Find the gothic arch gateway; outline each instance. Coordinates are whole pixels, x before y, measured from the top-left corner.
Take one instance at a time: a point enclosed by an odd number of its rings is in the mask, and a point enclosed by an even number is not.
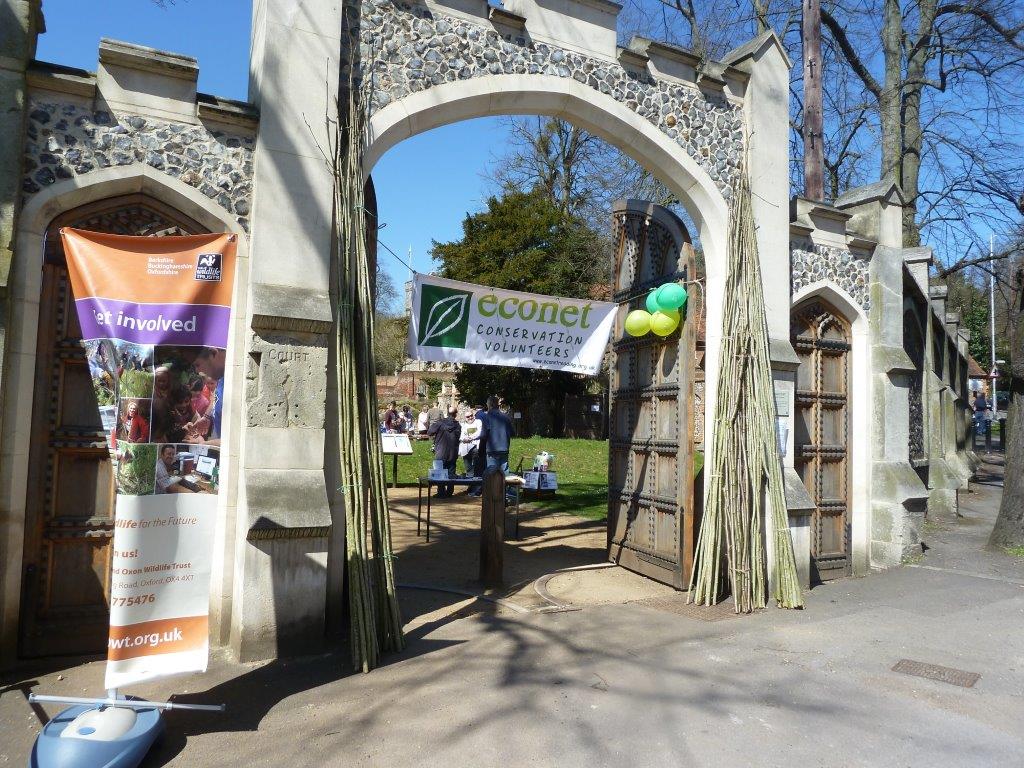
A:
[[[534,114],[560,117],[601,137],[635,159],[670,188],[696,224],[705,260],[707,301],[706,377],[707,414],[714,410],[730,188],[745,160],[751,177],[771,336],[777,341],[772,348],[788,356],[788,190],[786,144],[789,62],[773,33],[767,33],[727,55],[723,62],[702,62],[687,50],[637,37],[625,48],[617,46],[616,19],[621,6],[607,0],[569,0],[554,6],[534,0],[508,0],[500,10],[482,0],[368,1],[362,4],[359,28],[351,33],[359,50],[359,65],[371,81],[370,116],[365,165],[366,174],[386,151],[409,136],[462,120],[495,115]]]
[[[197,94],[198,63],[188,57],[104,39],[95,74],[30,61],[38,26],[31,18],[18,28],[24,40],[12,119],[23,127],[19,173],[0,177],[0,206],[15,199],[16,235],[10,280],[0,259],[0,298],[10,307],[0,384],[5,394],[0,483],[0,532],[0,665],[12,659],[20,630],[23,536],[40,289],[39,265],[46,228],[58,216],[79,206],[120,195],[143,194],[170,206],[207,229],[238,232],[240,249],[229,417],[226,421],[232,463],[224,477],[224,513],[218,529],[211,601],[212,643],[229,644],[238,658],[249,661],[319,647],[325,624],[324,607],[341,604],[342,570],[328,558],[342,501],[332,490],[330,339],[333,179],[320,148],[332,146],[334,94],[326,85],[346,76],[352,59],[365,68],[374,89],[365,171],[396,142],[434,127],[486,115],[531,113],[564,117],[621,148],[666,182],[695,221],[706,263],[706,413],[713,413],[730,185],[744,161],[753,190],[774,364],[783,378],[794,357],[789,347],[788,126],[789,63],[775,35],[764,34],[714,63],[676,47],[638,38],[622,48],[617,44],[617,4],[604,0],[507,0],[500,9],[482,0],[366,0],[362,5],[300,0],[292,3],[254,2],[248,104]],[[672,441],[662,434],[648,453],[663,466],[644,485],[631,483],[626,495],[654,493],[654,510],[670,496]],[[677,540],[665,515],[650,514],[638,536],[655,527],[655,548]],[[639,389],[630,394],[638,414],[668,394]],[[38,2],[0,1],[18,19],[38,13]],[[709,424],[693,425],[710,445]]]
[[[366,0],[351,47],[358,45],[360,71],[370,82],[368,143],[363,163],[366,174],[386,151],[408,137],[457,121],[495,115],[536,114],[562,118],[602,138],[636,160],[671,189],[696,224],[704,254],[706,286],[705,417],[714,412],[730,190],[745,160],[754,190],[760,251],[770,318],[776,308],[787,314],[769,321],[776,351],[788,349],[789,259],[785,215],[788,204],[784,131],[789,62],[770,32],[728,55],[724,62],[704,62],[682,49],[636,37],[626,49],[617,46],[616,19],[620,6],[607,0],[570,0],[555,7],[535,0],[508,0],[501,9],[473,0],[440,1]],[[640,393],[632,428],[611,429],[625,453],[612,455],[608,542],[615,559],[681,588],[687,578],[693,541],[692,477],[686,490],[690,451],[692,381],[679,382],[683,397],[657,397],[648,405],[647,385],[623,384],[623,404]],[[652,452],[647,422],[658,405],[664,411],[671,400],[681,410],[676,429]],[[685,498],[685,515],[668,513],[677,498]],[[693,357],[678,350],[687,378]],[[709,434],[710,424],[696,425],[698,434]]]

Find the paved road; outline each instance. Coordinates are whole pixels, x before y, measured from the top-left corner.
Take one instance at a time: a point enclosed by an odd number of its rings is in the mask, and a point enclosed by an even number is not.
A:
[[[168,735],[145,766],[444,766],[848,766],[1024,766],[1024,561],[983,550],[984,534],[994,516],[999,487],[985,486],[964,502],[965,520],[929,534],[930,549],[920,564],[813,589],[804,612],[769,610],[751,617],[704,621],[687,616],[683,601],[589,607],[575,612],[521,615],[498,611],[415,628],[406,653],[371,675],[345,675],[343,659],[329,656],[258,666],[239,666],[217,655],[207,676],[164,681],[136,692],[156,696],[187,689],[186,700],[228,703],[227,715],[168,714]],[[0,695],[0,764],[21,765],[40,723],[16,688]],[[980,673],[981,679],[970,689],[893,672],[892,665],[904,658]],[[37,689],[69,693],[96,687],[103,671],[101,662],[36,676]]]

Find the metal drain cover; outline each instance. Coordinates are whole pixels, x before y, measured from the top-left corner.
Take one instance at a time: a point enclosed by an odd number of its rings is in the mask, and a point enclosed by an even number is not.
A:
[[[892,669],[893,671],[934,680],[966,688],[973,687],[980,678],[981,674],[902,658]]]

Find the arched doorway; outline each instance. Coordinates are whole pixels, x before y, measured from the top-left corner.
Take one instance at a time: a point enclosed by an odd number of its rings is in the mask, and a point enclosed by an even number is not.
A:
[[[713,414],[717,392],[718,359],[727,244],[728,201],[706,170],[663,132],[610,96],[570,78],[541,75],[527,76],[493,75],[445,83],[399,97],[370,115],[363,171],[368,177],[381,156],[404,139],[438,127],[468,119],[500,115],[538,115],[557,116],[611,144],[657,176],[674,195],[693,222],[703,255],[704,283],[704,414]],[[767,284],[788,280],[788,270],[771,269],[769,257],[763,257],[762,273]],[[783,255],[782,250],[765,248],[763,254]],[[706,416],[699,433],[710,434]],[[706,460],[710,461],[711,442],[707,440]]]
[[[792,313],[791,328],[792,343],[800,359],[796,382],[795,467],[815,505],[811,523],[811,541],[812,577],[823,581],[847,575],[851,572],[850,490],[850,369],[851,334],[849,324],[828,304],[816,297],[796,306]]]
[[[20,655],[28,657],[99,652],[105,647],[107,633],[114,504],[114,486],[104,424],[100,414],[101,394],[93,387],[74,308],[59,229],[66,226],[113,234],[155,236],[204,233],[210,230],[177,210],[149,196],[137,193],[95,201],[57,216],[49,225],[45,234],[31,425],[31,442],[26,497],[23,597],[21,607]]]

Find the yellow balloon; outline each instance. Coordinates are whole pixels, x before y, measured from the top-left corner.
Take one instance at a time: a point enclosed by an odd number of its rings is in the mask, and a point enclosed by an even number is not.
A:
[[[632,336],[637,337],[643,336],[651,330],[651,314],[644,310],[634,310],[626,316],[624,324],[625,331]]]
[[[652,315],[650,321],[650,330],[657,335],[663,337],[667,336],[673,332],[679,325],[680,321],[680,315],[678,311],[672,310],[667,312],[663,310]]]

